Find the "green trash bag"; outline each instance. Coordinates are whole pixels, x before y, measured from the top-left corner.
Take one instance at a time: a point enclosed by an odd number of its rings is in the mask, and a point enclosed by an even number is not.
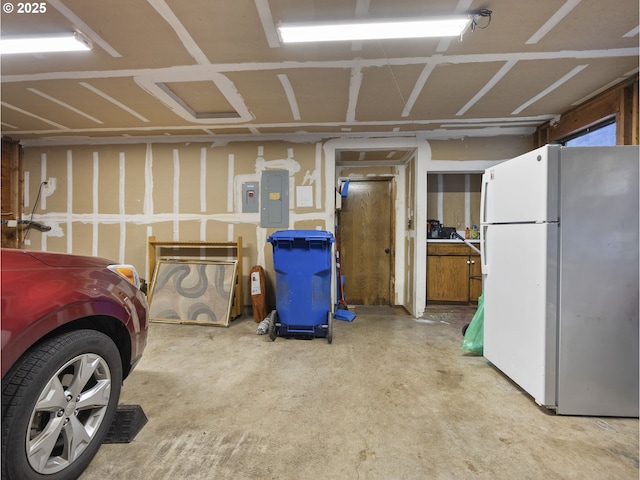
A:
[[[461,349],[466,350],[477,355],[483,355],[484,327],[484,295],[482,294],[478,299],[478,308],[466,330],[461,347]]]

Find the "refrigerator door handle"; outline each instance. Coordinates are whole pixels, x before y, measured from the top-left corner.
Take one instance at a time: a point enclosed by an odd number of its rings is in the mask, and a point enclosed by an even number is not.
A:
[[[482,176],[482,180],[480,204],[481,240],[481,271],[484,276],[489,273],[486,255],[487,247],[487,236],[488,226],[486,223],[487,219],[486,208],[486,201],[488,193],[489,183],[489,177],[486,171]]]
[[[488,235],[489,225],[481,225],[482,232],[481,255],[481,271],[483,275],[489,274],[489,268],[487,260],[487,255]]]
[[[486,207],[486,200],[488,193],[488,188],[489,186],[487,173],[482,174],[481,198],[480,199],[480,223],[483,224],[487,222]]]

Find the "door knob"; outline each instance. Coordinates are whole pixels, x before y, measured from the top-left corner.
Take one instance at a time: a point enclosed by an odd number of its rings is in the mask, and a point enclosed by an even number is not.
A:
[[[386,254],[389,254],[390,253],[390,249],[389,248],[385,248],[384,250]]]

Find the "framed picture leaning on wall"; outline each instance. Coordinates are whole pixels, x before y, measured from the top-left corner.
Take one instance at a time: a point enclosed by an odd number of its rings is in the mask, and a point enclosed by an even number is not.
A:
[[[161,258],[156,267],[149,295],[150,321],[198,324],[220,326],[228,326],[237,276],[237,260],[225,261]]]

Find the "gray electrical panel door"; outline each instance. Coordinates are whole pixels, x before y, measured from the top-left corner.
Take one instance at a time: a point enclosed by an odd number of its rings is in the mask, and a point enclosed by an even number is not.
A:
[[[286,170],[271,170],[262,172],[261,187],[261,226],[264,228],[288,228],[289,224],[289,172]]]

